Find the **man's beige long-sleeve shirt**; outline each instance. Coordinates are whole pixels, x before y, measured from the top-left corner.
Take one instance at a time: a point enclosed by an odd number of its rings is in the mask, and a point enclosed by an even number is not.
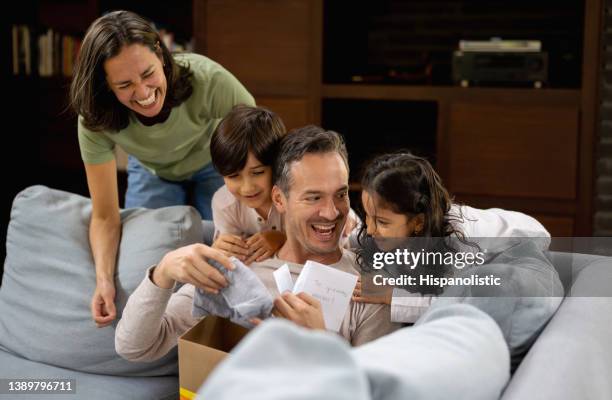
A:
[[[150,361],[162,357],[177,344],[178,338],[201,319],[192,317],[191,312],[195,287],[190,284],[184,284],[174,295],[172,289],[164,289],[157,286],[151,281],[150,268],[144,279],[128,300],[116,330],[115,343],[117,353],[127,359],[134,361]],[[361,345],[398,329],[402,325],[391,323],[389,306],[377,304],[359,303],[351,301],[341,326],[339,333],[354,346]],[[284,264],[288,264],[294,281],[301,271],[303,265],[288,263],[277,258],[273,258],[260,263],[254,263],[250,266],[274,297],[279,295],[272,272]],[[355,265],[355,256],[352,252],[344,250],[340,261],[329,266],[348,273],[358,274]]]

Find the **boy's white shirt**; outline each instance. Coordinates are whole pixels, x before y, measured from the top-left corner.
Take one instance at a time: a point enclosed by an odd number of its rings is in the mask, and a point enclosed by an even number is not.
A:
[[[220,234],[231,234],[241,236],[245,238],[249,237],[259,232],[273,230],[284,231],[282,224],[282,217],[273,205],[270,208],[267,218],[260,217],[256,210],[245,205],[236,199],[234,195],[233,196],[225,184],[213,195],[212,204],[213,221],[215,228],[215,238]]]
[[[523,213],[496,208],[486,209],[479,209],[463,205],[452,204],[450,214],[451,216],[457,218],[453,223],[454,227],[462,232],[468,240],[472,238],[517,237],[527,237],[550,238],[550,234],[541,223],[532,217]],[[411,293],[401,288],[394,288],[391,303],[391,322],[414,323],[422,315],[436,298],[431,296],[424,296],[417,293]],[[544,244],[549,243],[543,240]]]

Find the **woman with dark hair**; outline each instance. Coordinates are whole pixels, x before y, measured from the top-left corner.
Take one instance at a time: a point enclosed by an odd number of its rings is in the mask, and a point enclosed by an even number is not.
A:
[[[114,11],[99,18],[91,24],[83,40],[70,89],[71,104],[78,116],[78,137],[93,206],[90,228],[90,242],[96,267],[97,285],[91,304],[93,319],[100,326],[107,326],[116,316],[114,302],[115,290],[113,278],[121,229],[114,149],[117,144],[128,154],[128,186],[125,198],[125,208],[139,207],[154,208],[192,203],[205,219],[211,219],[210,203],[213,194],[224,182],[211,166],[209,146],[210,138],[220,120],[237,104],[254,105],[254,99],[233,75],[212,60],[197,54],[171,54],[152,24],[137,14],[127,11]]]
[[[362,181],[362,206],[359,210],[360,216],[365,223],[360,228],[357,240],[360,247],[357,260],[363,271],[371,270],[371,253],[379,250],[388,251],[396,247],[412,247],[437,252],[475,251],[479,247],[470,239],[501,237],[551,237],[546,229],[535,219],[522,213],[495,208],[484,210],[454,203],[439,176],[427,160],[408,153],[394,153],[378,156],[365,166]],[[355,301],[391,304],[391,318],[393,322],[414,322],[431,303],[432,296],[438,294],[433,287],[418,287],[419,293],[411,293],[402,289],[388,289],[382,295],[366,296],[359,282],[354,294]],[[419,267],[429,273],[443,275],[450,271],[436,264]]]

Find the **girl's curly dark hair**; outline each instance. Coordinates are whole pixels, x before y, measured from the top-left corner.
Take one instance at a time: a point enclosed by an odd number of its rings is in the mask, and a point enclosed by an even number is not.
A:
[[[424,217],[424,225],[409,246],[425,247],[426,251],[456,252],[458,250],[454,244],[457,240],[470,246],[479,247],[467,241],[463,232],[455,224],[463,220],[462,214],[456,215],[451,214],[452,199],[442,183],[441,179],[427,160],[406,152],[399,152],[377,156],[366,164],[361,182],[362,189],[375,198],[380,206],[410,218],[422,213]],[[376,242],[367,232],[367,227],[364,222],[360,228],[357,239],[360,248],[357,251],[357,262],[363,272],[371,272],[371,253],[378,250]],[[442,266],[427,266],[419,271],[433,274],[439,276],[448,275],[449,268]],[[365,221],[366,213],[362,205],[356,209],[361,219]],[[407,239],[401,243],[408,243]]]

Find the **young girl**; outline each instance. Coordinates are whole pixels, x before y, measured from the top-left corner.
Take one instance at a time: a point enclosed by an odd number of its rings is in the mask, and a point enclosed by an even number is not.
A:
[[[213,165],[222,176],[225,183],[214,195],[212,201],[212,209],[215,228],[215,240],[212,246],[230,255],[234,255],[247,264],[256,261],[262,261],[270,257],[281,247],[285,240],[280,215],[272,204],[271,196],[272,182],[272,167],[278,142],[287,132],[281,119],[274,113],[261,107],[245,106],[240,105],[234,107],[218,126],[211,140],[210,148]]]
[[[374,159],[366,166],[362,182],[362,218],[365,222],[358,235],[358,241],[362,245],[370,238],[383,239],[415,237],[430,238],[453,238],[456,244],[469,244],[469,238],[514,237],[551,237],[545,228],[533,218],[521,213],[499,209],[481,210],[463,205],[453,204],[450,195],[444,187],[440,178],[426,159],[406,153],[384,154]],[[355,301],[391,304],[391,321],[411,323],[415,322],[431,303],[433,296],[410,293],[402,289],[386,290],[383,294],[374,296],[362,296],[361,285],[359,281],[354,294]],[[361,258],[362,266],[367,261]]]

